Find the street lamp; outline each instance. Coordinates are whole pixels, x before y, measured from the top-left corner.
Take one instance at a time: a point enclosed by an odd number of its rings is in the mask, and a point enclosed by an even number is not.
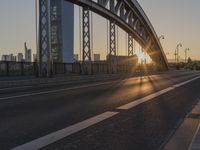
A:
[[[179,47],[182,47],[182,44],[180,43],[178,44],[177,45],[175,52],[175,59],[176,65],[179,61]]]
[[[165,39],[164,35],[160,35],[162,36],[159,36],[159,40],[164,39]]]
[[[188,48],[186,48],[185,51],[185,63],[187,63],[187,51],[191,50]]]

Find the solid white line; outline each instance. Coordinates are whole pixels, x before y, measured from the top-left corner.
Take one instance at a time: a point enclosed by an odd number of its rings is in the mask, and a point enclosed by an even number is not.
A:
[[[104,113],[99,115],[88,119],[81,122],[65,128],[47,135],[37,139],[25,144],[19,146],[12,149],[10,150],[36,150],[46,146],[57,141],[66,137],[77,132],[89,127],[98,123],[102,121],[112,117],[117,114],[119,113],[117,112],[106,112]]]
[[[196,77],[187,81],[185,81],[181,83],[174,85],[171,87],[169,87],[165,89],[149,95],[145,97],[141,98],[129,103],[119,107],[117,109],[127,110],[132,108],[143,103],[148,101],[163,94],[168,92],[176,88],[184,85],[195,80],[199,79],[200,77],[199,75],[198,77]]]
[[[175,88],[170,87],[168,88],[155,93],[149,95],[145,97],[141,98],[129,103],[119,107],[117,109],[127,110],[132,108],[143,103],[148,101],[165,93],[170,91],[174,89]]]
[[[103,85],[113,83],[118,81],[111,81],[109,82],[99,83],[95,84],[85,85],[76,87],[66,88],[54,90],[41,92],[26,94],[12,96],[6,97],[1,97],[0,100],[6,100],[10,99],[19,98],[31,96],[33,96],[45,94],[60,92],[65,91],[78,89],[85,88],[93,87]]]

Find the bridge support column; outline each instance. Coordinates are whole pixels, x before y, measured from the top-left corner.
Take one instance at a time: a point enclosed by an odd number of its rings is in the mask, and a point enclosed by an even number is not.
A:
[[[134,47],[133,42],[133,36],[130,34],[128,34],[128,44],[127,42],[128,46],[128,56],[130,57],[134,55],[134,49],[133,45]],[[131,71],[129,72],[133,71],[133,67],[132,69],[133,66],[131,66],[130,58],[128,61],[128,71]],[[133,63],[133,62],[132,61],[132,63]]]
[[[50,44],[49,37],[50,39],[49,30],[49,21],[50,5],[50,1],[48,0],[39,0],[39,40],[38,57],[38,70],[39,68],[38,72],[40,77],[46,77],[50,76],[50,67],[51,69],[50,62]]]
[[[89,8],[85,7],[83,7],[82,14],[82,18],[83,24],[82,22],[83,27],[83,31],[82,31],[83,36],[83,40],[81,41],[83,41],[82,45],[83,43],[83,47],[82,58],[83,58],[82,71],[83,74],[90,74],[92,73],[91,54],[91,48],[90,39],[91,41],[90,36],[90,15]]]
[[[109,56],[109,66],[111,73],[116,73],[117,71],[117,65],[116,50],[116,33],[115,22],[111,21],[110,22],[110,50],[108,58]]]
[[[128,37],[128,56],[133,56],[134,54],[133,41],[133,36],[129,34]]]

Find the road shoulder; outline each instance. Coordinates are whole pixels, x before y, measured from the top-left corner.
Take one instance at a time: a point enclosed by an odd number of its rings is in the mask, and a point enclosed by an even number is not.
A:
[[[199,134],[198,132],[200,132],[199,130],[200,120],[200,102],[198,102],[194,107],[190,113],[186,116],[183,122],[178,129],[177,129],[172,137],[165,146],[164,149],[165,150],[195,150],[195,147],[200,144],[200,142],[196,140]],[[200,101],[199,99],[198,101]]]

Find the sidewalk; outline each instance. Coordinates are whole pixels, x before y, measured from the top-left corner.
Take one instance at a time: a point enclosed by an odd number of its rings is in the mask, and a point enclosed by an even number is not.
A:
[[[200,99],[197,101],[199,101],[194,107],[191,112],[187,115],[180,127],[177,129],[175,133],[166,145],[165,144],[164,150],[200,150]]]

